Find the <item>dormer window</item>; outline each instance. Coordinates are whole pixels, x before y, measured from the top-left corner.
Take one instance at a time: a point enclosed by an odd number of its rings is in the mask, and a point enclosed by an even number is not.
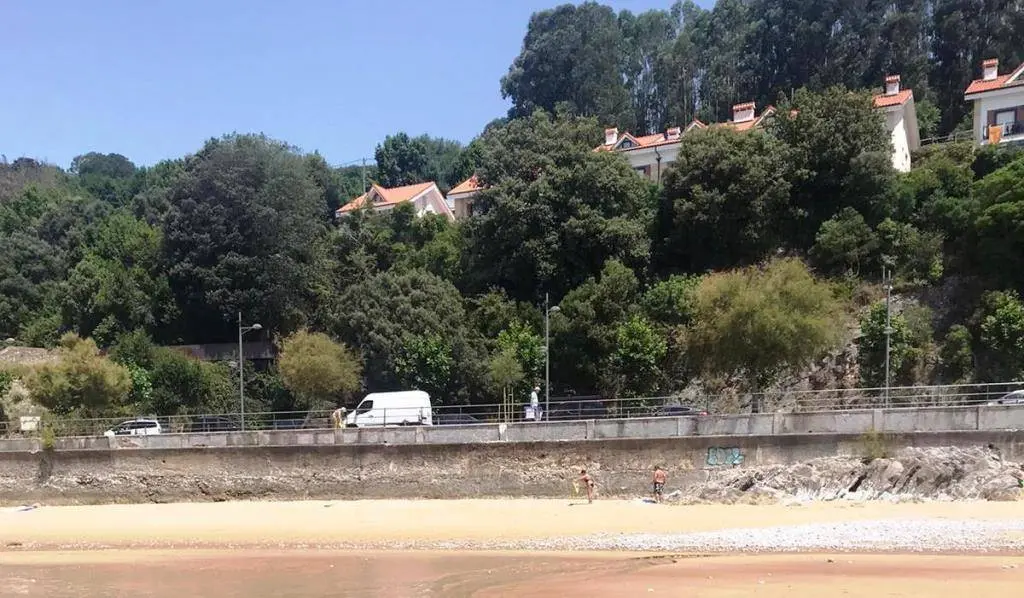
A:
[[[629,149],[636,146],[635,145],[632,141],[631,141],[627,139],[620,144],[619,148],[622,149]]]

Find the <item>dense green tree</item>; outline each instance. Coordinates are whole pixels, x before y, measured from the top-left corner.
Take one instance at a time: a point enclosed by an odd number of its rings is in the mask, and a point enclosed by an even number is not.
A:
[[[486,356],[479,346],[478,340],[465,326],[466,317],[459,293],[450,283],[424,271],[412,270],[407,272],[383,272],[350,286],[338,300],[331,318],[331,329],[350,346],[359,347],[365,360],[365,386],[368,391],[397,390],[409,383],[444,385],[445,393],[434,398],[441,403],[465,402],[484,382]],[[432,373],[415,371],[415,363],[435,368]]]
[[[307,409],[326,409],[342,403],[349,396],[360,388],[362,379],[362,365],[358,357],[346,346],[336,342],[325,334],[299,330],[282,341],[278,362],[282,382],[301,402],[301,406]]]
[[[90,339],[83,339],[71,333],[62,337],[58,362],[37,367],[24,381],[34,400],[55,413],[62,415],[75,415],[79,417],[98,417],[118,415],[122,412],[125,400],[132,389],[132,379],[127,369],[101,355],[95,343]]]
[[[686,326],[691,324],[696,314],[696,294],[700,284],[700,278],[692,276],[673,275],[652,285],[643,295],[641,303],[645,314],[650,321],[667,326]]]
[[[976,244],[974,248],[976,255],[974,262],[997,285],[1011,288],[1024,289],[1024,158],[1020,158],[975,183],[974,192],[981,211],[975,223]]]
[[[985,294],[975,317],[979,334],[979,342],[977,354],[977,374],[980,382],[1004,382],[1024,379],[1024,304],[1016,292],[993,291]]]
[[[632,129],[639,133],[662,131],[670,125],[667,112],[668,105],[666,101],[676,65],[672,59],[672,49],[678,37],[678,19],[668,12],[659,10],[650,10],[636,15],[628,11],[622,11],[618,18],[620,30],[622,31],[624,52],[622,69],[633,115]]]
[[[226,364],[203,362],[172,348],[155,348],[152,354],[152,363],[148,371],[151,387],[149,411],[157,415],[238,413],[240,408],[237,381]],[[247,412],[260,411],[259,407],[247,401]]]
[[[815,238],[815,244],[811,247],[809,255],[817,266],[825,271],[837,274],[844,273],[859,275],[863,266],[867,268],[872,257],[876,257],[879,245],[877,235],[865,221],[862,215],[851,207],[846,207],[822,224]]]
[[[891,147],[881,114],[873,108],[870,94],[853,92],[841,87],[834,87],[820,93],[798,90],[791,101],[785,103],[771,126],[772,132],[790,146],[795,173],[793,201],[803,217],[792,222],[790,228],[797,248],[809,248],[822,224],[845,207],[853,207],[871,224],[877,223],[892,210],[895,175],[891,162]]]
[[[496,345],[499,353],[508,353],[515,356],[524,381],[527,386],[537,384],[543,376],[545,346],[543,338],[530,327],[515,319],[510,325],[499,333],[496,340]],[[527,391],[526,387],[518,389],[521,393]]]
[[[691,350],[697,357],[704,372],[711,375],[744,375],[751,390],[763,391],[782,374],[821,356],[837,344],[842,318],[841,308],[828,285],[815,279],[803,263],[795,259],[778,259],[759,267],[753,266],[729,272],[711,274],[703,278],[697,297],[697,318],[690,338]],[[762,407],[756,399],[751,407],[755,412]]]
[[[973,378],[974,368],[973,339],[969,329],[960,323],[950,328],[943,341],[940,352],[940,380],[945,383],[956,384],[968,382]]]
[[[468,164],[462,160],[463,145],[455,141],[423,135],[412,138],[402,132],[392,136],[387,136],[382,144],[378,145],[375,152],[376,167],[375,180],[384,187],[393,187],[431,181],[436,182],[443,193],[447,191],[472,174]]]
[[[667,173],[657,219],[656,267],[660,270],[695,272],[756,262],[784,244],[783,226],[790,216],[791,158],[787,147],[773,137],[758,131],[740,134],[724,128],[690,132],[682,141],[677,159]]]
[[[552,385],[562,391],[572,391],[576,394],[594,394],[602,391],[603,371],[615,349],[619,327],[637,312],[640,287],[636,274],[620,262],[611,259],[601,271],[600,276],[589,279],[566,295],[559,304],[560,311],[551,317],[551,357]]]
[[[628,94],[621,72],[625,59],[623,55],[623,35],[614,10],[594,2],[585,2],[579,5],[563,4],[553,9],[537,12],[531,16],[522,49],[501,81],[502,96],[512,101],[511,117],[528,117],[538,108],[552,112],[560,104],[566,104],[572,113],[584,116],[595,116],[604,124],[627,129],[633,126]]]
[[[932,343],[931,312],[925,307],[912,305],[900,310],[890,310],[889,362],[890,374],[890,385],[900,386],[918,383],[926,376],[934,350]],[[861,383],[867,388],[881,388],[885,385],[886,308],[884,302],[876,302],[861,320],[861,335],[858,345],[858,361]]]
[[[530,117],[510,122],[507,126],[492,129],[478,141],[482,158],[478,173],[489,188],[482,192],[475,203],[482,214],[465,224],[466,259],[464,288],[472,294],[494,287],[504,288],[512,298],[540,302],[545,291],[557,297],[599,272],[606,260],[615,258],[634,268],[645,268],[649,258],[650,189],[619,155],[592,151],[599,139],[594,120],[551,116],[538,112]]]
[[[602,368],[602,391],[605,396],[629,398],[656,396],[662,388],[663,376],[661,368],[667,353],[668,345],[664,335],[642,315],[634,314],[627,320],[619,324],[615,330],[615,344],[606,366]]]
[[[79,334],[93,337],[101,344],[108,345],[121,333],[137,329],[155,330],[172,319],[175,314],[169,282],[162,269],[160,232],[127,213],[119,212],[112,215],[101,223],[84,257],[69,273],[64,304],[65,322],[69,328],[75,328]]]
[[[261,136],[231,136],[210,141],[197,155],[188,158],[185,175],[176,180],[169,197],[171,207],[165,222],[164,259],[170,264],[168,275],[182,313],[175,336],[193,341],[231,339],[239,310],[272,332],[287,334],[303,324],[312,296],[308,283],[313,277],[314,249],[322,230],[325,207],[320,191],[309,176],[302,158],[289,147]]]

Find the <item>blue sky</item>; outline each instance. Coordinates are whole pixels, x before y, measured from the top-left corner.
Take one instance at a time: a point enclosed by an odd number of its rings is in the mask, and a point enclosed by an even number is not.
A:
[[[391,132],[426,133],[468,142],[492,119],[504,114],[509,103],[501,98],[499,80],[519,51],[530,13],[562,3],[558,0],[435,0],[431,1],[277,0],[101,0],[93,3],[64,0],[0,0],[0,152],[9,158],[28,156],[67,167],[74,156],[91,151],[122,153],[141,166],[195,151],[208,138],[231,132],[262,132],[310,151],[318,150],[334,165],[372,156],[375,145]],[[604,3],[634,12],[671,6],[672,0],[612,0]]]

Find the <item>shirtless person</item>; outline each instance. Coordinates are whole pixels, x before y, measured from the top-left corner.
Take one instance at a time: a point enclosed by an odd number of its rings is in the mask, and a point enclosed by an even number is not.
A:
[[[653,479],[653,495],[656,502],[660,503],[662,502],[662,498],[664,486],[667,480],[667,473],[658,466],[656,466],[654,470]]]
[[[588,500],[588,504],[592,504],[593,500],[593,491],[595,484],[592,478],[584,468],[580,472],[580,476],[578,479],[579,482],[584,484],[587,494]]]

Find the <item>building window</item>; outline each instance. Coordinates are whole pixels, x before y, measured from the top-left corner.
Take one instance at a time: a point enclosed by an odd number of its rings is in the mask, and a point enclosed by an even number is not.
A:
[[[629,149],[635,146],[635,144],[631,141],[627,139],[628,140],[625,140],[620,144],[619,149]]]

